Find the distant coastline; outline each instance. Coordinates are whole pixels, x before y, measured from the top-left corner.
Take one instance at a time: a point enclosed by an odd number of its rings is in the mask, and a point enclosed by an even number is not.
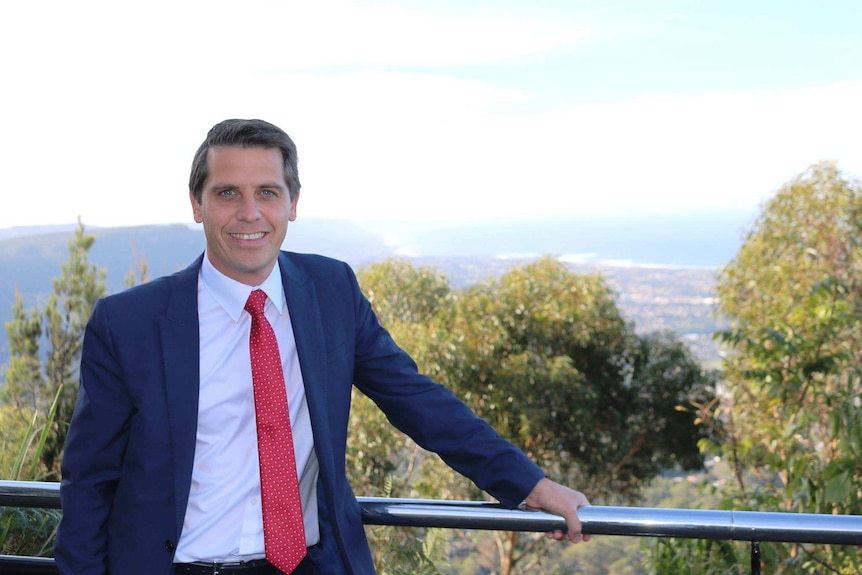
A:
[[[571,263],[625,266],[713,268],[723,266],[735,256],[754,218],[748,214],[730,212],[718,213],[614,215],[492,221],[434,222],[361,222],[363,228],[379,236],[400,255],[411,257],[442,257],[483,256],[504,259],[532,259],[541,255],[552,255]]]

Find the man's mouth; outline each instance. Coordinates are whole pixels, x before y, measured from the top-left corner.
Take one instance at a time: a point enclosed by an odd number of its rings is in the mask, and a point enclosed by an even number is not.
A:
[[[265,232],[257,232],[255,233],[231,233],[230,235],[236,239],[245,240],[255,240],[263,238],[265,236]]]

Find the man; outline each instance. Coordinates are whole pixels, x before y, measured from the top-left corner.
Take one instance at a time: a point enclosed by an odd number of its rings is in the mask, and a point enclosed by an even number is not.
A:
[[[564,516],[569,530],[548,534],[557,539],[582,540],[577,508],[589,504],[583,494],[550,481],[522,452],[504,440],[443,387],[418,373],[415,364],[380,326],[348,265],[328,258],[279,251],[289,223],[296,218],[300,188],[295,145],[281,129],[260,120],[228,120],[213,127],[196,154],[191,171],[189,195],[195,221],[204,225],[206,252],[186,270],[101,300],[95,307],[84,338],[79,398],[67,437],[61,492],[63,515],[54,552],[61,574],[98,574],[241,573],[247,575],[278,573],[374,573],[357,503],[345,475],[345,450],[352,385],[376,402],[395,425],[510,508],[525,504]],[[273,513],[269,501],[283,496],[292,499]],[[282,479],[269,489],[274,466]],[[269,452],[273,443],[290,451]],[[272,409],[284,409],[270,420]],[[286,525],[270,527],[278,519]]]

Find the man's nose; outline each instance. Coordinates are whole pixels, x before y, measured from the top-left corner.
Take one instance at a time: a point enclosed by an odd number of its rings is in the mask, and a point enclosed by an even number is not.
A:
[[[254,194],[243,196],[242,201],[237,214],[238,219],[245,221],[255,221],[261,217],[260,211],[257,203],[257,199]]]

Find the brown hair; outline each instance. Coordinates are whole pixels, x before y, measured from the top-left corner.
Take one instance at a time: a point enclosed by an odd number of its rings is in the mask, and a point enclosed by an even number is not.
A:
[[[203,186],[209,174],[207,159],[209,148],[217,146],[231,146],[247,148],[279,148],[283,159],[285,183],[288,188],[291,200],[295,199],[300,189],[297,165],[297,152],[295,144],[287,134],[278,127],[262,120],[254,119],[247,120],[237,119],[231,119],[220,122],[211,128],[206,138],[195,154],[190,173],[189,188],[198,203],[202,201]]]

